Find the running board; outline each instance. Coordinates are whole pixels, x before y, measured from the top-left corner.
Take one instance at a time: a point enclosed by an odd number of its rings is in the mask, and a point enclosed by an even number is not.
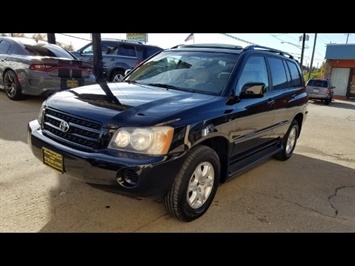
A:
[[[248,171],[255,167],[255,166],[264,162],[268,159],[282,150],[282,146],[281,145],[277,145],[275,146],[270,146],[253,154],[254,155],[245,158],[241,160],[235,162],[234,164],[230,165],[227,179],[230,179],[232,176],[239,175]]]

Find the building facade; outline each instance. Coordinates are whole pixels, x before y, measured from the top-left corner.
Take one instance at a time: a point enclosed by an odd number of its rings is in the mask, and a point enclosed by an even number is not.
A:
[[[334,93],[334,98],[343,99],[355,98],[355,44],[328,44],[326,49],[326,53],[325,57],[326,61],[325,66],[325,72],[324,77],[330,80],[333,86],[335,86]]]

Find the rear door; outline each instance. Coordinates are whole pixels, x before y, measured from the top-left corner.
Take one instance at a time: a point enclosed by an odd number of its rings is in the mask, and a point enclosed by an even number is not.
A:
[[[281,138],[285,135],[293,119],[298,111],[300,106],[304,105],[309,101],[306,94],[304,81],[300,71],[300,69],[296,62],[285,60],[278,57],[268,56],[267,59],[271,77],[271,83],[269,96],[274,100],[274,114],[271,137],[272,139]]]
[[[122,43],[115,47],[115,48],[111,53],[105,56],[106,57],[107,67],[110,68],[112,64],[113,65],[118,65],[122,64],[122,66],[126,66],[124,68],[126,69],[135,67],[136,63],[139,61],[138,56],[138,52],[135,45]]]

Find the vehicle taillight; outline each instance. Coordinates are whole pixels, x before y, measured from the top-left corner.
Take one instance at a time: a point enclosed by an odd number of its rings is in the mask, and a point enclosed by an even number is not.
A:
[[[61,65],[45,64],[32,64],[31,66],[30,64],[30,69],[33,70],[47,72],[51,71],[55,69],[73,69],[71,70],[79,69],[86,72],[90,74],[92,74],[94,73],[94,69],[92,67],[78,66],[65,66]]]
[[[34,64],[30,65],[30,70],[34,70],[47,72],[53,70],[51,69],[55,68],[55,65],[43,64]]]
[[[94,69],[90,67],[79,67],[80,69],[90,74],[93,74],[94,73]]]

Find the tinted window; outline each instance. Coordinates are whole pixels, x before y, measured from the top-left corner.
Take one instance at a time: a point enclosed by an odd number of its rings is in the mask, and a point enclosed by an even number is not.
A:
[[[73,57],[64,49],[58,46],[52,45],[41,45],[43,44],[34,45],[24,44],[24,48],[28,51],[30,55],[37,56],[42,56],[57,57],[61,57],[73,59]]]
[[[264,57],[258,56],[253,56],[249,58],[248,59],[244,67],[238,82],[237,89],[238,93],[242,87],[247,83],[254,82],[262,82],[265,84],[265,88],[268,89],[268,85],[269,86],[267,73],[265,60]]]
[[[102,54],[112,54],[113,51],[116,46],[117,48],[117,44],[113,42],[102,42],[101,44]]]
[[[137,57],[136,51],[134,46],[130,45],[121,44],[112,54],[116,55],[125,56],[133,57]]]
[[[272,80],[273,86],[273,90],[287,89],[286,88],[288,87],[288,79],[287,81],[286,71],[282,60],[281,59],[273,58],[268,58],[269,63],[270,67]]]
[[[144,50],[144,59],[149,57],[159,51],[160,51],[162,50],[154,47],[146,47]]]
[[[307,85],[310,86],[324,87],[324,88],[328,87],[328,82],[323,80],[309,80]]]
[[[297,87],[302,85],[302,80],[303,80],[300,72],[298,67],[297,67],[296,63],[289,61],[287,61],[287,66],[288,64],[291,73],[292,81],[292,85],[293,87]]]
[[[111,42],[103,41],[102,43],[101,41],[101,46],[102,54],[111,54],[115,47],[117,47],[117,44],[113,42]],[[87,54],[93,54],[93,44],[91,44],[86,47],[86,48],[82,50],[82,53]]]
[[[10,46],[10,43],[8,41],[4,40],[0,41],[0,54],[6,54]]]

